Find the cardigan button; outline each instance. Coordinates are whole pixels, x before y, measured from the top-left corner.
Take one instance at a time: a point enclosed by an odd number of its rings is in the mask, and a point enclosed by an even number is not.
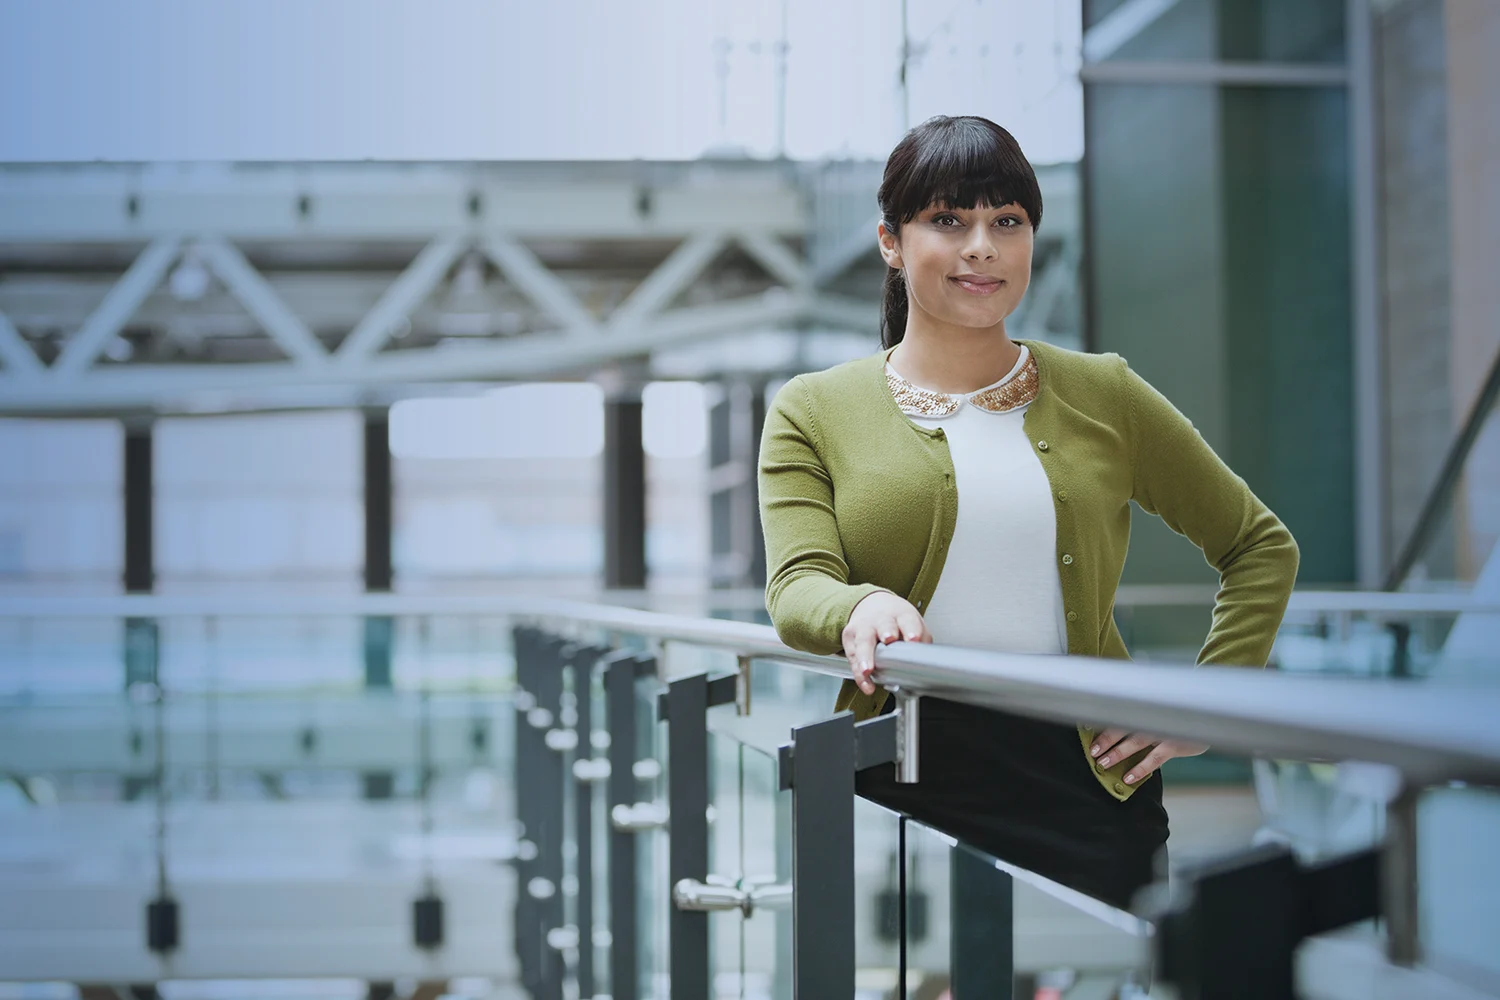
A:
[[[1047,441],[1043,440],[1039,440],[1037,443],[1037,448],[1041,451],[1047,451],[1049,447]]]
[[[1059,490],[1057,495],[1057,499],[1062,502],[1066,502],[1068,498],[1068,494],[1066,490]]]
[[[1065,565],[1071,565],[1073,562],[1073,557],[1069,554],[1064,554],[1062,558],[1062,563]]]
[[[1125,790],[1125,786],[1117,781],[1113,786],[1114,791],[1118,794],[1124,794]]]
[[[1069,611],[1066,615],[1066,621],[1073,622],[1077,620],[1078,616],[1077,611]]]

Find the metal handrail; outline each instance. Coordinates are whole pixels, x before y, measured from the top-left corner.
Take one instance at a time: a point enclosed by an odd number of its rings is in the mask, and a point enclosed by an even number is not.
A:
[[[608,604],[551,600],[499,594],[431,595],[360,593],[343,595],[255,596],[134,594],[90,596],[0,596],[0,619],[169,618],[461,617],[480,616],[511,617],[537,614],[539,608],[566,606],[575,609],[598,607],[632,610],[653,602],[691,602],[713,607],[755,610],[764,608],[764,594],[759,588],[691,593],[656,593],[641,591],[608,591],[596,596]],[[1288,617],[1333,616],[1401,617],[1500,614],[1500,599],[1459,591],[1412,592],[1303,590],[1292,593],[1287,610]],[[1211,585],[1184,584],[1180,585],[1123,585],[1118,589],[1115,607],[1211,607],[1217,589]]]
[[[921,696],[937,696],[1060,721],[1121,725],[1166,736],[1203,741],[1233,752],[1287,758],[1371,761],[1396,767],[1409,781],[1421,784],[1453,780],[1500,784],[1500,685],[1339,678],[1145,664],[1079,657],[995,653],[942,646],[896,644],[877,651],[875,681]],[[834,677],[848,676],[843,659],[791,650],[769,626],[556,600],[369,595],[354,600],[242,601],[225,610],[222,600],[162,597],[129,597],[95,600],[8,599],[0,603],[0,616],[55,614],[67,607],[128,616],[367,614],[483,614],[550,622],[575,629],[596,629],[725,650],[741,656],[775,660]]]

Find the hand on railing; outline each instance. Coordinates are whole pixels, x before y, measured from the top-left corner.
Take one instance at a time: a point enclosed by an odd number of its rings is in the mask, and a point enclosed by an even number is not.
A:
[[[918,609],[907,601],[888,591],[877,591],[863,598],[854,608],[842,634],[843,649],[855,681],[861,691],[867,695],[874,694],[875,686],[869,676],[874,668],[874,653],[877,642],[886,644],[897,641],[932,642],[932,638]]]
[[[1149,747],[1150,751],[1122,778],[1126,784],[1136,784],[1144,780],[1169,759],[1201,755],[1209,749],[1209,744],[1182,740],[1165,740],[1119,727],[1111,727],[1099,733],[1090,748],[1091,755],[1104,767],[1108,767]]]

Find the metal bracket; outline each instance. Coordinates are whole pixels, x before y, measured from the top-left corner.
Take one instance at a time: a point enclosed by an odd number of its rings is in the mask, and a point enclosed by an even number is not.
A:
[[[754,876],[735,880],[709,874],[704,880],[682,879],[673,886],[672,895],[674,906],[680,910],[692,912],[719,912],[739,909],[747,919],[758,909],[784,909],[790,907],[792,899],[792,887],[790,883],[778,883],[773,876]]]
[[[862,770],[888,763],[899,762],[899,739],[900,725],[898,715],[894,713],[880,716],[855,724],[855,771]],[[778,749],[778,789],[782,791],[790,790],[795,787],[795,743],[782,745]]]
[[[1280,845],[1267,845],[1232,856],[1183,869],[1170,894],[1159,886],[1144,900],[1143,915],[1156,922],[1155,949],[1159,977],[1187,996],[1294,1000],[1294,954],[1302,939],[1380,915],[1380,851],[1371,849],[1312,866],[1302,867],[1289,849]]]
[[[610,816],[612,828],[618,831],[632,833],[664,828],[669,824],[669,810],[665,804],[654,802],[641,802],[633,805],[617,805],[612,808]]]
[[[895,692],[897,707],[895,714],[897,722],[897,734],[896,781],[903,784],[916,784],[919,778],[920,714],[921,696],[898,688]]]
[[[751,712],[752,689],[751,684],[751,657],[747,655],[741,655],[737,657],[736,692],[736,714],[741,717],[748,717]]]
[[[147,942],[150,950],[158,954],[167,954],[177,949],[180,941],[180,909],[176,900],[163,894],[147,905]]]
[[[443,899],[434,893],[430,892],[412,902],[413,923],[413,942],[419,949],[430,950],[441,947],[444,942],[444,906]]]
[[[572,768],[574,780],[581,783],[592,784],[607,781],[613,771],[610,761],[606,758],[581,758],[574,761]]]
[[[736,673],[723,675],[707,679],[707,707],[711,708],[738,702],[739,690],[740,675]],[[658,693],[656,705],[658,722],[669,721],[669,690]]]

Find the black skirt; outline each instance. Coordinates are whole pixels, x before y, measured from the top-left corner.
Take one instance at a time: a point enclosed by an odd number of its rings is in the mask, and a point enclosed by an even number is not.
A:
[[[1162,804],[1162,780],[1155,773],[1123,803],[1101,787],[1081,749],[1076,728],[936,698],[922,699],[918,783],[897,784],[893,764],[860,771],[855,782],[859,795],[912,818],[987,853],[1126,910],[1135,892],[1154,879],[1157,854],[1162,853],[1168,836],[1168,818]]]

